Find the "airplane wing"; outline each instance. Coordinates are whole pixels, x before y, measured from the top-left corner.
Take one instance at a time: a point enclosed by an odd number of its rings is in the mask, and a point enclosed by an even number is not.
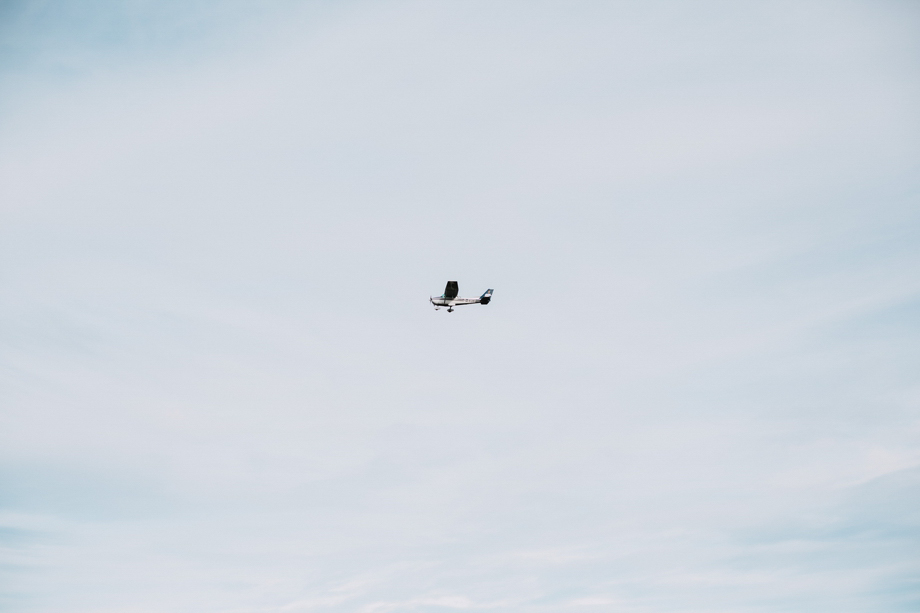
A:
[[[453,299],[457,297],[459,291],[457,281],[448,281],[445,289],[443,297],[447,299]]]

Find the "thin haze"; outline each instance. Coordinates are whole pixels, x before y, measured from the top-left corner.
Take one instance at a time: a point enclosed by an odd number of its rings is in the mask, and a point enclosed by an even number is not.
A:
[[[45,613],[497,611],[501,612],[894,612],[920,609],[920,44],[920,7],[911,2],[195,2],[5,2],[0,13],[0,610]],[[466,297],[496,288],[492,304],[435,312],[426,300],[451,278]]]

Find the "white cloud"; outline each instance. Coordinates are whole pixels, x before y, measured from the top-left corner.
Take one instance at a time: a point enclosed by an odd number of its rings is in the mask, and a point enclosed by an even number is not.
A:
[[[205,2],[114,19],[132,33],[106,40],[105,12],[85,11],[68,26],[26,19],[6,41],[25,59],[0,67],[16,93],[0,110],[3,378],[0,436],[6,576],[3,606],[43,610],[297,611],[475,609],[548,611],[571,607],[645,611],[858,610],[907,608],[917,533],[912,510],[918,460],[916,226],[917,92],[910,7],[883,3],[769,5],[390,3],[276,8],[254,17]],[[426,304],[449,277],[471,294],[495,287],[493,304],[445,315]]]

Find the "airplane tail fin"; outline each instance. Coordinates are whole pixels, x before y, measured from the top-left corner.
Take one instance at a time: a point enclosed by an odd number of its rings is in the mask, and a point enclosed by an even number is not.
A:
[[[480,301],[480,303],[484,305],[489,304],[493,291],[493,289],[489,289],[481,296]]]

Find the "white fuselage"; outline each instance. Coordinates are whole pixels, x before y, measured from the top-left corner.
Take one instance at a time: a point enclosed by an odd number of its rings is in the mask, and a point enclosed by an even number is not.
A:
[[[430,297],[430,302],[434,305],[436,310],[442,307],[447,307],[448,312],[452,312],[454,307],[463,305],[474,304],[481,304],[485,305],[490,303],[493,291],[492,289],[488,289],[480,298],[462,298],[457,296],[458,292],[458,285],[456,281],[449,281],[445,290],[444,294],[438,297]]]
[[[460,297],[449,299],[445,298],[443,297],[431,297],[430,300],[432,304],[438,307],[450,307],[471,304],[477,304],[481,302],[481,298],[460,298]]]

